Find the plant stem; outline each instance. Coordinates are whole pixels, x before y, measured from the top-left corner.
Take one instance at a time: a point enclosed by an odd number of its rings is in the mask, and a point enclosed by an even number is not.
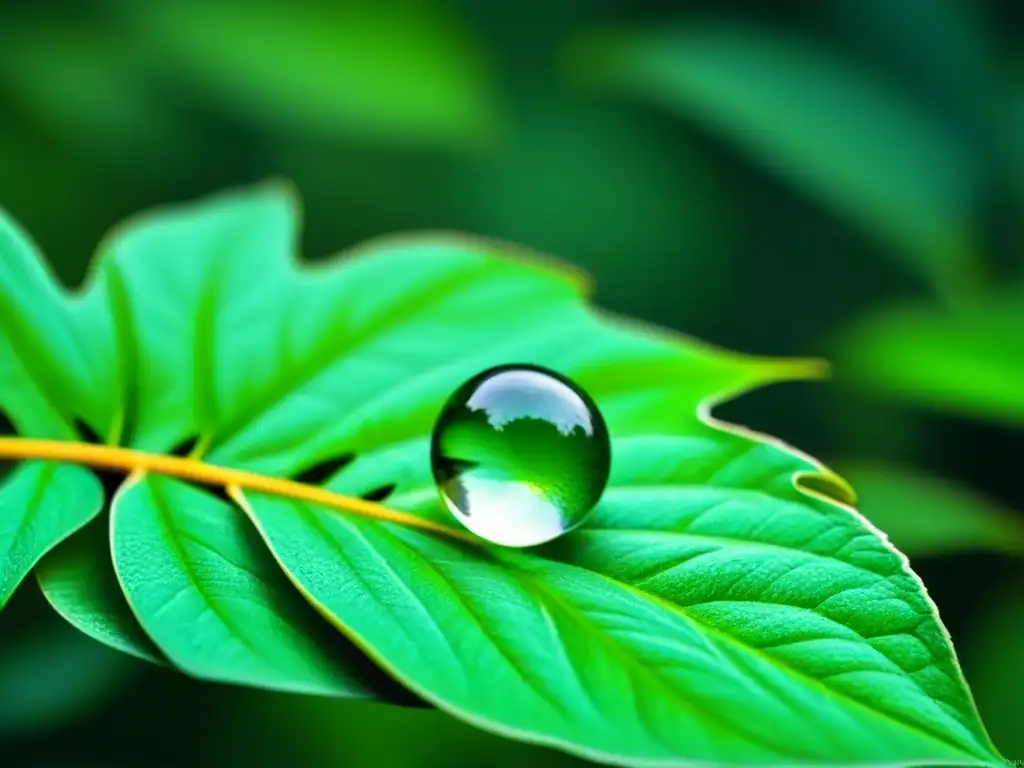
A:
[[[305,501],[366,517],[430,531],[466,541],[477,541],[471,535],[447,526],[367,500],[335,493],[316,486],[207,463],[190,458],[183,458],[108,445],[17,437],[0,437],[0,459],[21,460],[29,459],[59,461],[124,472],[149,472],[178,478],[209,486],[227,488],[232,487]]]

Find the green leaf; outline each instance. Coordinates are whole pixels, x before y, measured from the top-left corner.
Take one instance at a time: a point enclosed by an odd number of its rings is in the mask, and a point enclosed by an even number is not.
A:
[[[820,374],[820,364],[740,356],[588,308],[580,275],[496,243],[444,234],[376,241],[334,266],[306,268],[294,264],[295,206],[277,187],[265,187],[130,222],[105,241],[90,285],[74,305],[75,326],[106,357],[108,439],[159,454],[188,452],[194,461],[288,479],[329,468],[328,491],[373,498],[439,526],[432,532],[248,490],[233,490],[256,529],[237,508],[173,478],[135,475],[117,493],[111,512],[113,562],[128,603],[146,633],[173,664],[198,677],[272,688],[395,698],[347,643],[327,644],[302,595],[378,666],[422,699],[488,731],[619,764],[678,764],[688,761],[785,764],[797,762],[994,764],[996,759],[934,608],[904,559],[852,509],[847,485],[812,460],[774,441],[719,424],[708,415],[713,404],[763,383]],[[613,435],[613,478],[587,526],[544,548],[512,552],[447,536],[461,531],[440,504],[429,466],[429,436],[438,411],[456,386],[485,367],[511,361],[548,365],[577,380],[597,401]]]
[[[55,284],[31,242],[4,211],[0,208],[0,412],[10,419],[20,433],[43,437],[74,437],[73,421],[79,416],[96,425],[107,421],[113,408],[111,390],[97,363],[98,346],[88,335],[87,328],[75,322],[76,307]],[[74,391],[78,397],[68,397]]]
[[[456,19],[425,3],[374,4],[286,7],[273,3],[154,2],[128,5],[128,30],[154,52],[154,63],[181,82],[221,101],[239,114],[270,126],[417,146],[456,146],[486,138],[494,126],[493,104],[479,50]]]
[[[114,534],[113,559],[125,593],[142,626],[175,664],[196,677],[298,692],[363,697],[372,696],[372,683],[356,678],[347,664],[337,662],[336,655],[345,659],[343,638],[325,636],[319,618],[291,589],[237,509],[200,490],[167,478],[152,477],[124,484],[114,499],[111,514]]]
[[[74,323],[75,308],[52,280],[30,241],[0,208],[0,421],[9,421],[19,432],[41,437],[74,437],[77,418],[100,422],[113,403],[95,370],[97,346],[83,342],[85,328]],[[0,608],[24,577],[46,552],[98,514],[102,505],[102,489],[96,478],[80,467],[31,463],[17,467],[11,474],[0,479]]]
[[[707,125],[762,164],[890,245],[909,267],[944,290],[956,291],[973,275],[971,247],[976,206],[981,186],[980,162],[969,146],[948,133],[943,125],[863,69],[804,40],[737,26],[719,25],[625,33],[594,34],[579,41],[570,58],[574,70],[586,80],[639,96]]]
[[[31,462],[17,468],[0,483],[0,609],[5,604],[19,584],[43,555],[65,537],[85,524],[101,510],[102,491],[95,477],[81,467],[47,463]]]
[[[43,595],[58,614],[83,633],[115,649],[154,663],[163,663],[163,656],[138,624],[128,605],[114,571],[109,548],[109,519],[102,515],[60,544],[40,561],[35,570]]]
[[[990,551],[1020,556],[1024,554],[1024,517],[972,490],[938,477],[896,466],[848,462],[836,466],[857,492],[860,507],[867,518],[886,533],[896,546],[911,556],[927,556],[966,551]]]
[[[584,530],[565,537],[541,555],[459,544],[388,524],[347,518],[301,503],[253,494],[250,511],[276,556],[311,599],[398,679],[434,704],[484,727],[558,746],[585,745],[584,755],[652,762],[681,754],[696,759],[761,763],[843,756],[848,760],[985,759],[986,749],[969,704],[947,706],[962,696],[963,684],[952,660],[940,661],[947,641],[940,627],[928,618],[933,609],[903,561],[847,510],[803,497],[789,480],[808,465],[769,446],[705,428],[685,437],[634,437],[616,442],[616,472],[604,500]],[[398,490],[391,505],[408,509],[435,506],[425,473]],[[404,450],[406,467],[423,446],[411,445]]]
[[[838,343],[837,365],[841,379],[874,392],[926,408],[974,417],[1012,426],[1024,426],[1024,332],[1024,295],[1016,290],[987,296],[983,302],[958,307],[956,312],[922,304],[907,304],[881,310],[859,321],[841,336]]]

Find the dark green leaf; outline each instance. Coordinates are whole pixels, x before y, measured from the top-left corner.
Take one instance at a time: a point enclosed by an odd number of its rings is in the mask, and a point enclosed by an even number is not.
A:
[[[974,212],[980,189],[980,165],[970,147],[949,134],[941,122],[936,121],[866,71],[806,41],[764,31],[724,25],[597,35],[582,41],[574,55],[574,67],[588,80],[642,96],[711,127],[763,164],[888,243],[916,271],[948,291],[962,289],[965,279],[974,277],[971,262]]]
[[[0,65],[0,84],[17,99],[23,109],[48,131],[69,141],[86,140],[92,153],[97,147],[118,148],[124,153],[126,146],[144,141],[151,152],[155,146],[166,147],[172,137],[171,128],[182,128],[165,102],[143,78],[130,46],[102,29],[84,24],[50,23],[0,31],[0,45],[5,50]]]
[[[154,53],[155,63],[186,84],[221,100],[241,116],[252,117],[267,125],[414,145],[457,145],[487,137],[494,126],[493,104],[478,50],[457,20],[419,2],[353,6],[338,3],[329,8],[259,3],[153,2],[131,5],[131,33],[140,37]]]
[[[1013,94],[1008,105],[1009,113],[1007,123],[1007,138],[1010,168],[1011,183],[1016,191],[1018,210],[1024,210],[1024,73],[1018,73]]]
[[[996,41],[988,24],[988,7],[968,0],[905,0],[895,3],[884,0],[837,0],[826,7],[843,31],[856,37],[865,55],[872,56],[893,79],[905,86],[906,98],[934,106],[934,114],[945,117],[962,135],[978,140],[991,139],[999,80],[996,68]]]
[[[707,159],[669,127],[659,133],[604,105],[584,107],[574,104],[541,102],[525,105],[516,131],[499,151],[480,156],[463,172],[441,182],[452,193],[474,229],[556,253],[601,276],[600,295],[647,318],[702,319],[722,309],[704,298],[718,293],[729,278],[728,242],[733,233],[733,200],[722,188]]]

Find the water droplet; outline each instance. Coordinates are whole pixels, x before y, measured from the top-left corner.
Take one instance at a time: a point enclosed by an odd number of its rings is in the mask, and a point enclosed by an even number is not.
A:
[[[607,482],[610,466],[610,444],[607,428],[596,405],[585,392],[568,379],[552,371],[534,365],[506,365],[484,371],[460,386],[448,400],[434,428],[431,449],[432,472],[449,511],[472,532],[499,545],[522,547],[544,543],[579,525],[600,497]]]

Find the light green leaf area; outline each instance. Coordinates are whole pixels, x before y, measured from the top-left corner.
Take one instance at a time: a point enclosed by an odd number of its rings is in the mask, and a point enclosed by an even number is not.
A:
[[[975,207],[981,186],[980,161],[971,148],[948,133],[943,124],[855,64],[819,49],[811,42],[739,26],[722,24],[628,32],[596,33],[579,40],[570,53],[570,67],[581,79],[644,98],[707,126],[771,170],[883,241],[912,269],[944,290],[957,290],[966,278],[973,278],[970,248]]]
[[[851,508],[849,487],[812,460],[774,441],[714,422],[707,413],[714,403],[770,381],[818,374],[817,364],[740,356],[597,312],[585,303],[585,282],[576,274],[505,245],[445,234],[377,240],[335,264],[308,268],[295,263],[296,207],[276,186],[173,209],[128,223],[103,243],[88,289],[74,304],[76,323],[95,349],[107,350],[113,401],[90,426],[128,446],[158,452],[186,449],[205,462],[291,479],[336,461],[326,488],[352,496],[386,496],[384,504],[457,529],[439,502],[429,474],[430,428],[448,395],[466,378],[494,364],[518,362],[550,366],[578,381],[598,402],[613,437],[613,479],[586,526],[542,549],[510,550],[244,490],[238,508],[177,480],[152,476],[128,481],[112,501],[111,534],[116,575],[140,626],[173,664],[198,677],[274,688],[395,699],[397,692],[365,669],[367,660],[420,698],[482,729],[621,765],[677,765],[693,761],[780,765],[798,762],[996,764],[998,757],[986,736],[934,607],[904,559]],[[366,658],[336,635],[330,644],[300,599],[305,596]],[[84,596],[74,622],[89,631]]]
[[[862,513],[884,532],[900,550],[912,556],[928,556],[969,551],[987,551],[1019,556],[1024,555],[1024,516],[970,489],[939,477],[897,466],[857,462],[843,462],[836,467],[856,490]]]
[[[348,666],[337,659],[345,654],[327,652],[332,640],[336,650],[347,644],[342,637],[330,637],[320,619],[289,585],[237,508],[202,491],[168,478],[153,477],[125,483],[114,499],[111,514],[114,533],[113,560],[126,596],[144,629],[176,665],[197,677],[299,692],[362,697],[371,695],[371,686],[362,683],[348,667],[358,668],[358,659]]]
[[[399,679],[433,702],[482,726],[509,734],[537,733],[538,742],[563,746],[582,744],[591,758],[625,754],[632,761],[657,763],[678,755],[756,763],[831,758],[873,762],[929,755],[951,761],[985,757],[969,709],[952,705],[964,690],[955,665],[942,661],[948,640],[930,617],[933,610],[903,561],[845,509],[809,500],[790,484],[801,463],[772,456],[777,447],[751,444],[744,438],[642,437],[618,440],[613,484],[586,527],[538,553],[471,547],[391,525],[346,518],[300,503],[254,495],[251,512],[276,555],[314,602]],[[434,508],[426,477],[409,478],[390,502],[406,509]],[[363,581],[359,575],[381,570],[382,577]],[[418,450],[410,445],[406,467]]]
[[[75,322],[75,308],[55,283],[27,236],[0,207],[0,414],[11,421],[19,433],[42,437],[74,437],[72,407],[93,422],[109,420],[114,400],[106,381],[102,377],[98,346],[87,339],[86,329]],[[77,393],[74,401],[67,395]]]
[[[836,366],[843,380],[879,394],[925,408],[973,417],[1013,426],[1024,426],[1024,292],[1017,289],[987,296],[983,302],[961,306],[954,310],[924,305],[902,305],[875,312],[846,331],[837,341]]]
[[[102,490],[95,477],[81,467],[50,463],[30,462],[18,467],[0,482],[0,609],[5,604],[19,584],[43,555],[65,536],[84,525],[99,512],[102,504]]]
[[[268,126],[415,146],[459,146],[486,138],[494,128],[495,108],[480,50],[457,19],[440,11],[435,5],[416,2],[352,5],[339,3],[329,8],[250,3],[157,2],[128,6],[129,30],[154,51],[154,65],[179,81]],[[241,12],[246,23],[237,23]]]

